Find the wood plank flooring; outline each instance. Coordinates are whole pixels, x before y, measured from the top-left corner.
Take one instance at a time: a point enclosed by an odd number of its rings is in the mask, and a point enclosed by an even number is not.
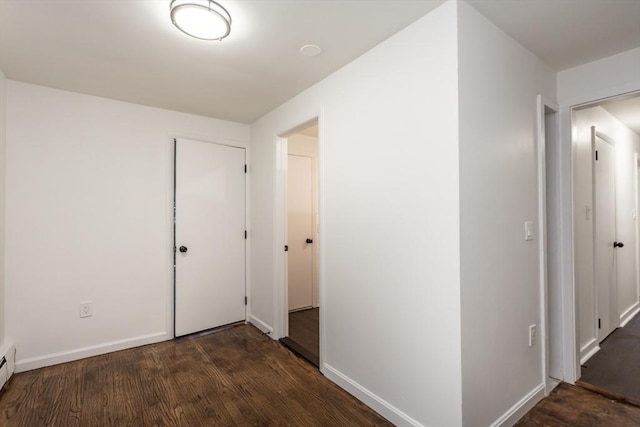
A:
[[[0,396],[0,426],[22,426],[284,426],[387,426],[391,424],[353,397],[326,379],[319,371],[249,325],[241,325],[204,336],[186,338],[122,351],[15,375]]]
[[[360,426],[390,426],[390,423],[324,377],[319,371],[249,325],[241,325],[198,337],[190,337],[108,354],[15,375],[0,395],[0,426],[12,427],[67,426]],[[640,407],[611,400],[591,391],[563,383],[518,422],[517,427],[547,426],[552,427],[640,427]]]
[[[601,395],[577,386],[561,383],[544,399],[540,402],[514,426],[519,427],[635,427],[640,426],[640,407],[611,400]]]

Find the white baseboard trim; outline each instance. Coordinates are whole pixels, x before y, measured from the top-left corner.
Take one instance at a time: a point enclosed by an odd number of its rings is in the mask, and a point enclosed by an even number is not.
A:
[[[17,360],[15,364],[15,369],[17,373],[68,362],[112,352],[154,343],[165,341],[174,338],[165,332],[161,332],[152,334],[91,346],[81,348],[22,360]]]
[[[580,354],[581,358],[580,359],[580,363],[581,365],[585,363],[587,361],[596,353],[600,350],[600,348],[598,344],[597,339],[594,338],[590,343],[581,348]]]
[[[561,380],[550,377],[547,380],[545,388],[545,396],[548,396],[553,389],[554,389],[562,382]]]
[[[545,386],[543,382],[532,390],[492,424],[491,427],[508,427],[512,426],[529,411],[541,400],[545,397]]]
[[[391,404],[357,383],[329,365],[324,364],[322,372],[325,376],[391,422],[398,427],[402,426],[413,427],[424,427],[422,424]]]
[[[640,302],[636,302],[620,316],[620,327],[624,327],[630,321],[634,318],[634,316],[640,312]]]
[[[249,317],[248,321],[253,325],[264,333],[268,335],[273,338],[273,328],[266,323],[259,319],[253,315],[249,315]]]

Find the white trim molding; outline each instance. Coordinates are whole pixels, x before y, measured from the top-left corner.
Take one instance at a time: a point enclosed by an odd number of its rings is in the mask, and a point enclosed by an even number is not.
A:
[[[545,397],[545,383],[542,383],[532,390],[499,418],[495,422],[491,424],[491,427],[513,426],[513,425],[528,412],[539,402]]]
[[[63,352],[50,354],[22,360],[16,360],[15,367],[16,374],[17,373],[40,368],[82,359],[113,352],[169,340],[174,338],[166,332],[161,332],[152,334],[91,346],[85,347]]]
[[[248,322],[265,334],[269,335],[271,338],[275,339],[273,335],[273,328],[266,323],[255,316],[251,314],[248,317]]]
[[[325,364],[323,366],[322,373],[333,382],[351,394],[359,400],[368,406],[395,425],[401,427],[423,427],[425,426],[391,404],[329,365]]]
[[[620,317],[620,326],[621,328],[625,326],[630,321],[640,312],[640,302],[637,302],[634,304],[625,311]]]
[[[588,360],[596,353],[600,350],[597,339],[595,337],[587,344],[580,349],[580,365],[584,364]],[[575,379],[577,380],[579,378],[579,377]]]

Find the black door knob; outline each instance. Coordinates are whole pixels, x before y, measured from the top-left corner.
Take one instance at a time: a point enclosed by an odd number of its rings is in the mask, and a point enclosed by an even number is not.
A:
[[[188,248],[184,246],[180,246],[179,249],[180,252],[182,253],[186,253],[188,250]]]
[[[613,246],[614,246],[615,249],[617,247],[620,248],[624,247],[624,244],[621,242],[614,242]]]
[[[313,240],[309,238],[307,238],[306,241],[307,244],[309,244],[313,243]]]

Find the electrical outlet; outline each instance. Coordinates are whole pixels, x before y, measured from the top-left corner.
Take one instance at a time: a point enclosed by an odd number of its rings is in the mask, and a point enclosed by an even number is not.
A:
[[[536,325],[534,324],[529,326],[529,347],[532,347],[534,344],[535,346],[536,338]]]
[[[92,304],[91,300],[86,302],[81,302],[80,305],[80,310],[79,314],[80,318],[83,318],[92,316]]]

